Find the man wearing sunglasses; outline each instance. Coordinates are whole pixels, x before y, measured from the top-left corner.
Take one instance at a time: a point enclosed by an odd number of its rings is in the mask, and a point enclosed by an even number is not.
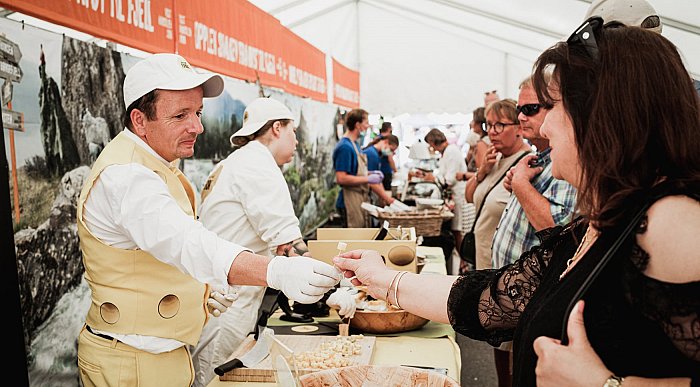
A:
[[[539,243],[535,233],[543,229],[568,223],[572,218],[576,201],[576,190],[567,181],[555,179],[552,175],[549,154],[549,141],[539,133],[547,111],[539,103],[530,77],[521,82],[517,110],[524,138],[537,148],[539,154],[526,156],[507,173],[503,183],[505,188],[512,193],[494,236],[492,261],[495,269],[516,261],[524,251]]]
[[[516,261],[522,253],[540,243],[535,233],[546,228],[566,224],[572,219],[576,198],[576,190],[567,181],[555,179],[552,175],[549,154],[549,141],[539,133],[547,111],[539,104],[530,76],[520,84],[517,111],[523,137],[538,149],[538,154],[526,156],[507,172],[503,183],[505,188],[512,193],[502,214],[493,238],[492,251],[492,267],[497,269]],[[506,361],[512,364],[512,342],[504,342],[494,353],[499,383],[510,384],[510,377],[504,373],[511,368],[506,366]]]

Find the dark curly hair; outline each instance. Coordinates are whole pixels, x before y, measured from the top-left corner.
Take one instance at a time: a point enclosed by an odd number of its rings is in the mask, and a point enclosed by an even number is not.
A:
[[[553,69],[552,82],[559,87],[562,103],[572,122],[581,171],[578,193],[578,208],[601,230],[616,226],[629,214],[630,208],[660,181],[697,182],[700,178],[700,100],[676,47],[660,34],[637,27],[628,27],[618,24],[611,24],[594,32],[599,51],[598,58],[593,58],[582,45],[558,43],[540,55],[534,66],[533,83],[540,102],[548,109],[556,102],[550,93],[545,77],[546,71]]]

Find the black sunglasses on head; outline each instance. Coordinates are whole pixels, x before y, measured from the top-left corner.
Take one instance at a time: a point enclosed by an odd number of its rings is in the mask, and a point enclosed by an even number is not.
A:
[[[603,18],[595,16],[588,19],[579,27],[573,32],[566,42],[568,46],[582,45],[593,60],[597,60],[599,53],[598,47],[595,36],[595,32],[599,31],[603,24]]]
[[[516,106],[516,110],[518,114],[521,113],[528,117],[536,115],[539,111],[539,109],[543,106],[539,104],[526,104],[521,106],[519,105]]]

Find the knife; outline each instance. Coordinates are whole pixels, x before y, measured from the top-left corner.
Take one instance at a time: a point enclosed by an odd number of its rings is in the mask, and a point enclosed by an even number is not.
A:
[[[245,338],[240,347],[245,349],[252,347],[248,352],[217,367],[214,370],[217,375],[222,376],[226,373],[236,368],[246,367],[251,368],[266,358],[272,345],[269,338],[274,332],[271,328],[267,328],[268,319],[277,308],[277,300],[279,291],[267,287],[262,302],[259,308],[258,319],[254,331]]]
[[[217,375],[222,376],[226,373],[237,368],[247,367],[248,368],[255,366],[263,360],[269,355],[271,343],[270,340],[270,335],[274,333],[271,328],[264,327],[256,342],[252,335],[247,336],[241,345],[242,348],[252,348],[242,355],[227,362],[215,368],[214,371]]]

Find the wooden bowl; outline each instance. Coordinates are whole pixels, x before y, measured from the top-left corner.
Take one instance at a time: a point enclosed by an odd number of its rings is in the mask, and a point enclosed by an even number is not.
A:
[[[363,365],[331,369],[319,371],[300,376],[299,380],[302,387],[346,386],[351,387],[369,386],[384,387],[394,386],[423,387],[459,387],[458,383],[449,377],[434,371],[398,366],[383,366]]]
[[[418,329],[424,326],[429,320],[400,309],[389,308],[390,310],[384,311],[357,310],[354,316],[350,321],[350,327],[366,333],[383,334],[402,332]]]

